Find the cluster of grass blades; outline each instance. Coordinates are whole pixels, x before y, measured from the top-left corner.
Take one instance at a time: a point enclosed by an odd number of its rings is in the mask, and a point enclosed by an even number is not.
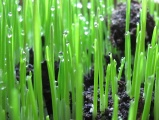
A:
[[[118,120],[118,114],[119,101],[118,90],[118,81],[120,81],[123,72],[125,70],[126,90],[131,99],[128,120],[136,120],[140,94],[141,83],[144,83],[144,104],[141,119],[145,120],[149,118],[152,96],[154,93],[154,119],[159,120],[159,93],[159,45],[158,41],[159,31],[159,3],[152,0],[139,0],[142,6],[140,23],[137,24],[136,41],[136,51],[134,56],[131,55],[131,41],[129,29],[130,13],[131,0],[98,0],[66,0],[24,0],[20,6],[19,0],[2,0],[0,3],[0,99],[0,112],[1,120],[38,120],[51,119],[44,107],[45,102],[43,98],[41,61],[46,60],[48,69],[52,103],[53,114],[52,119],[57,120],[68,120],[72,119],[81,120],[83,119],[83,75],[88,72],[90,67],[94,65],[94,83],[93,102],[92,109],[93,119],[96,119],[99,109],[101,113],[107,109],[109,100],[107,95],[112,91],[113,107],[113,111],[112,120]],[[117,61],[112,57],[114,50],[110,43],[110,27],[112,11],[118,2],[126,2],[127,6],[126,11],[125,45],[125,57],[121,58],[121,63],[119,71],[117,71]],[[155,25],[152,38],[152,42],[148,45],[148,49],[145,51],[146,23],[147,10],[149,10],[155,21]],[[33,47],[34,53],[34,76],[30,71],[30,75],[26,75],[26,66],[29,61],[29,49]],[[55,74],[54,63],[56,60],[60,60],[58,78],[59,79],[55,80]],[[15,66],[19,63],[20,67],[20,81],[16,80]],[[104,55],[109,53],[110,63],[105,64],[104,59]],[[41,38],[42,34],[45,38],[44,46],[42,46]],[[104,18],[107,14],[107,25],[106,27]],[[104,65],[106,68],[106,76],[104,76]],[[100,103],[98,107],[98,99],[100,99]],[[98,97],[98,89],[100,91]],[[69,107],[71,103],[73,107]],[[43,56],[43,52],[46,54]],[[103,36],[105,37],[103,41]]]

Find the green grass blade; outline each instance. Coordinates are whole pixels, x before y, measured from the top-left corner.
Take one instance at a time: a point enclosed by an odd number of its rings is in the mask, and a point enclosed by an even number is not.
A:
[[[40,120],[44,119],[44,110],[43,106],[44,106],[43,102],[42,87],[42,82],[41,67],[42,54],[41,47],[40,31],[40,22],[39,7],[39,0],[35,0],[34,3],[34,15],[33,13],[34,24],[33,29],[34,27],[34,78],[35,94],[36,98],[37,98],[39,110]]]
[[[142,116],[142,120],[150,119],[149,118],[150,107],[151,105],[152,95],[154,83],[154,75],[150,76],[149,77],[149,82],[147,90],[147,95],[146,96],[144,108]]]
[[[28,96],[27,101],[29,104],[27,105],[28,109],[27,107],[28,111],[28,118],[31,118],[35,120],[39,120],[38,115],[38,111],[37,107],[38,109],[37,104],[34,92],[31,80],[31,77],[29,77],[27,81],[28,83],[28,93],[27,98]]]
[[[120,80],[122,75],[123,70],[125,63],[125,58],[126,57],[122,58],[120,63],[121,63],[120,67],[118,69],[118,80]]]
[[[114,106],[113,109],[114,107],[113,111],[113,115],[112,120],[118,120],[118,96],[115,94],[114,102]]]
[[[140,95],[140,89],[143,73],[144,59],[144,54],[142,53],[140,53],[140,60],[139,60],[137,68],[138,70],[135,80],[136,79],[139,81],[135,82],[135,86],[134,99],[133,115],[133,119],[136,119],[137,113],[138,103]]]
[[[125,74],[127,83],[126,84],[126,90],[128,94],[130,94],[131,88],[131,43],[130,36],[130,32],[128,32],[130,31],[126,32],[125,37]]]
[[[126,3],[126,27],[125,29],[126,31],[125,30],[126,34],[129,30],[130,22],[130,14],[131,4],[131,0],[127,0]]]
[[[159,106],[159,93],[158,95],[159,87],[159,66],[157,66],[156,71],[156,76],[155,85],[155,89],[154,102],[154,116],[155,120],[158,120],[159,118],[159,113],[158,115],[159,111],[159,108],[158,110]],[[159,53],[157,56],[157,65],[159,65]]]
[[[15,89],[13,89],[12,92],[12,102],[11,103],[12,107],[11,111],[12,109],[12,119],[15,120],[20,120],[20,103],[18,91]]]
[[[50,57],[51,53],[50,55],[50,51],[48,47],[46,47],[46,56],[47,64],[48,68],[49,78],[51,89],[52,103],[53,114],[54,116],[53,115],[54,120],[58,120],[58,115],[57,104],[58,106],[57,102],[58,96],[57,95],[55,82],[54,79],[55,81],[54,70],[54,59],[53,61],[49,61],[51,60]]]
[[[141,28],[141,39],[142,43],[141,41],[142,45],[141,48],[141,52],[144,52],[145,55],[145,44],[146,30],[146,25],[147,11],[147,1],[143,0],[142,1],[142,5],[141,16],[140,20]]]
[[[115,60],[112,60],[111,63],[111,82],[112,94],[113,101],[115,98],[115,94],[117,93],[118,87],[117,82],[116,69],[116,64],[117,64]]]
[[[98,46],[97,48],[98,44],[97,40],[95,40],[95,57],[94,70],[94,89],[93,102],[93,118],[94,120],[97,114],[97,98],[98,84],[98,68],[99,70],[98,65],[98,60],[99,62],[98,57],[98,48],[97,50]]]
[[[104,79],[106,79],[105,92],[105,108],[109,107],[108,106],[108,101],[109,89],[111,77],[110,74],[111,76],[111,69],[110,71],[111,67],[111,64],[108,64],[107,67],[106,74],[106,78]]]
[[[76,120],[82,120],[83,118],[83,91],[82,93],[83,89],[83,70],[82,65],[79,64],[79,66],[77,66],[77,82],[76,86],[77,84],[76,91]]]
[[[26,56],[24,51],[22,49],[21,53],[20,66],[20,90],[21,102],[21,106],[23,106],[24,108],[25,104],[25,97],[26,83],[26,57],[25,59]]]

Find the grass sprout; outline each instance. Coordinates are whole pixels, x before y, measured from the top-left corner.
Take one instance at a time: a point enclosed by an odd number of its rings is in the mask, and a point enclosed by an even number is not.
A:
[[[93,120],[97,119],[106,113],[110,108],[110,102],[112,98],[112,114],[111,119],[116,120],[120,118],[119,114],[121,105],[121,99],[119,87],[121,81],[126,83],[126,87],[125,94],[131,99],[128,104],[130,104],[128,115],[128,120],[142,119],[143,120],[150,119],[150,114],[157,120],[159,119],[159,71],[159,3],[152,0],[137,0],[141,3],[140,18],[139,23],[136,23],[136,46],[134,56],[132,53],[130,25],[131,13],[131,0],[95,0],[67,0],[17,0],[13,1],[9,0],[4,0],[0,2],[0,99],[0,114],[1,120],[56,120],[68,120],[72,119],[80,120],[84,119],[86,109],[82,106],[86,105],[84,96],[86,88],[85,83],[85,75],[90,72],[90,68],[94,69],[93,87],[91,107],[89,111]],[[117,8],[117,3],[126,2],[125,37],[125,42],[123,46],[125,49],[123,58],[117,48],[112,45],[111,40],[111,19],[113,10]],[[155,21],[155,25],[150,43],[145,46],[145,41],[147,37],[147,12],[150,12]],[[48,109],[44,106],[48,103],[45,99],[43,85],[45,82],[49,82],[51,95],[52,109],[52,113],[50,116]],[[28,67],[31,56],[29,52],[31,48],[34,52],[34,70],[28,72]],[[48,81],[45,81],[43,77],[44,72],[42,68],[43,61],[47,63]],[[138,115],[138,107],[140,103],[140,98],[144,98],[143,110],[139,117]],[[58,70],[55,68],[58,61]],[[113,57],[116,53],[118,58]],[[42,38],[46,39],[43,42]],[[151,110],[153,106],[153,113]],[[144,90],[142,95],[142,89]]]

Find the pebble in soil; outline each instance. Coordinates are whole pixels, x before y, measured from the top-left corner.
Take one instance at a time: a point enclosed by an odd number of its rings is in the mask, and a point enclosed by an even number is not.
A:
[[[111,34],[110,38],[112,43],[121,53],[121,55],[124,55],[125,45],[125,29],[126,23],[125,25],[126,17],[126,3],[121,3],[117,5],[115,10],[112,12],[111,23]],[[140,14],[141,4],[138,2],[133,0],[134,1],[131,1],[130,19],[130,29],[131,45],[131,51],[133,55],[135,54],[136,42],[136,33],[137,23],[140,23]],[[145,45],[147,48],[147,44],[151,42],[152,35],[155,24],[153,17],[147,11],[146,28],[146,34]]]

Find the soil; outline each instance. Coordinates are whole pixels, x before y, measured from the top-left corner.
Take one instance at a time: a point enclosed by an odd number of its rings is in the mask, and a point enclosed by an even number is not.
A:
[[[84,88],[84,120],[92,120],[92,113],[89,111],[92,109],[93,99],[93,83],[94,75],[94,71],[93,67],[90,71],[90,73],[86,74],[84,78],[85,83]],[[128,115],[130,104],[131,99],[126,92],[126,84],[125,79],[123,76],[119,82],[118,80],[118,92],[119,102],[118,119],[126,120],[128,119]],[[113,103],[111,91],[109,92],[108,103],[108,108],[103,112],[105,113],[100,113],[98,109],[98,114],[96,118],[96,120],[110,120],[112,119],[113,111]],[[137,119],[141,118],[143,110],[144,104],[143,92],[143,87],[144,85],[142,83],[140,90],[139,107],[138,105]],[[154,118],[153,115],[153,107],[154,101],[152,97],[150,112],[150,119],[151,120],[155,119]],[[100,102],[98,98],[98,106]]]
[[[121,55],[124,55],[123,50],[124,52],[125,46],[125,30],[126,12],[126,3],[121,3],[117,5],[115,10],[113,11],[111,21],[111,38],[110,36],[111,41],[115,47],[117,47],[120,52],[121,50]],[[137,23],[140,23],[140,14],[141,4],[136,1],[133,0],[131,3],[130,18],[130,28],[131,42],[131,50],[133,55],[135,54],[136,42],[136,31]],[[151,42],[152,35],[155,24],[153,17],[147,12],[146,29],[146,34],[145,45],[147,48],[147,44]]]
[[[83,111],[83,119],[86,120],[92,120],[92,112],[91,112],[93,101],[94,75],[94,68],[92,67],[88,73],[84,75],[84,89],[83,94],[84,100]],[[126,90],[126,85],[124,77],[121,77],[123,78],[119,81],[118,82],[118,89],[119,105],[118,116],[124,120],[126,120],[128,119],[128,115],[131,98],[127,95]],[[49,78],[48,73],[46,60],[41,63],[42,67],[42,74],[43,92],[44,100],[46,105],[47,111],[49,116],[52,116],[52,108],[51,93],[50,89]],[[102,113],[101,113],[98,108],[98,114],[96,118],[96,120],[111,120],[113,113],[113,103],[111,91],[109,93],[108,101],[109,100],[108,104],[108,108]],[[141,117],[144,105],[143,90],[143,86],[144,86],[143,84],[140,90],[141,94],[140,92],[139,106],[138,109],[137,118],[139,118]],[[28,64],[26,67],[27,71],[26,74],[29,75],[30,70],[34,76],[34,69],[32,64]],[[59,67],[59,61],[55,61],[55,80],[57,80]],[[19,79],[19,65],[17,65],[16,68],[16,77],[18,81]],[[153,113],[154,112],[150,113],[150,119],[153,119]],[[151,110],[153,110],[153,100],[152,98]],[[98,98],[98,106],[99,104],[100,100]],[[71,93],[70,95],[70,103],[71,101]],[[99,95],[99,89],[98,91],[98,97]],[[72,105],[71,103],[70,107],[70,109]],[[109,61],[110,60],[106,61],[109,62]],[[30,53],[32,53],[31,51]],[[32,56],[31,54],[30,56]],[[32,49],[31,50],[32,52]],[[108,57],[107,58],[108,60]]]

